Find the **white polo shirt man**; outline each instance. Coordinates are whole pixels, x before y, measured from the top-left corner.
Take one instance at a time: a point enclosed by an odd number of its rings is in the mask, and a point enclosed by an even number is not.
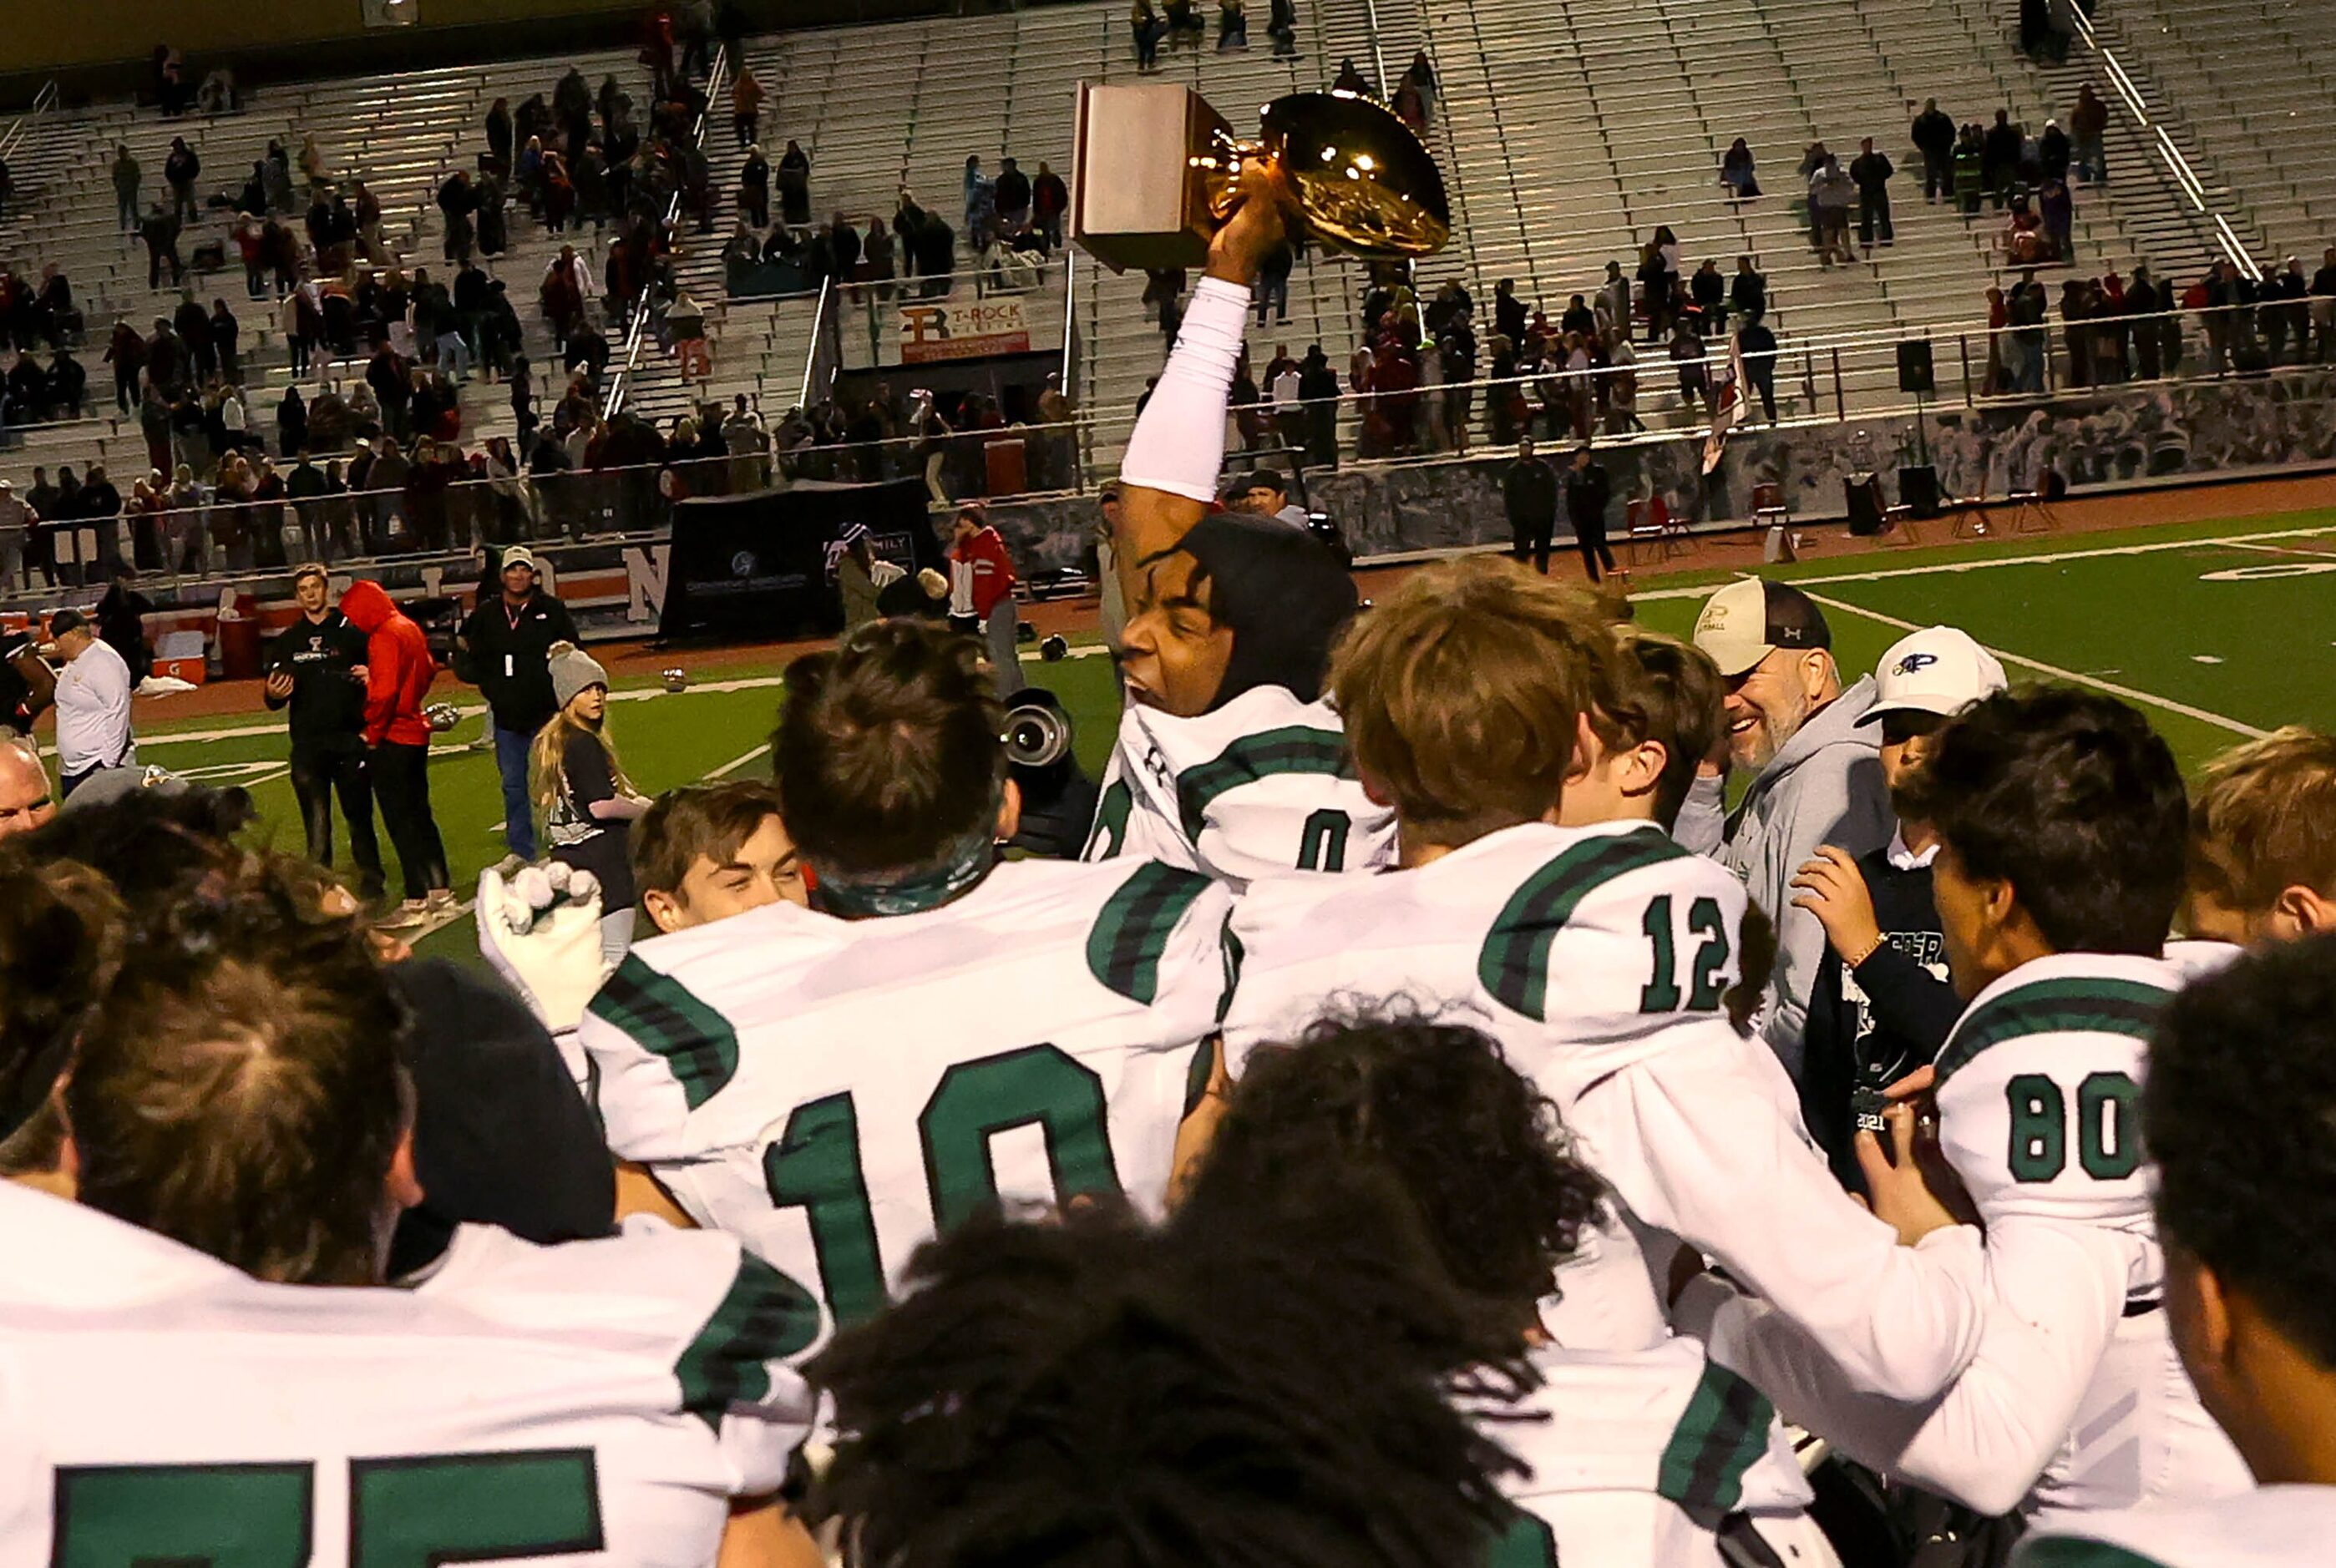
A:
[[[125,766],[135,761],[135,746],[131,729],[131,700],[136,685],[125,662],[112,647],[96,639],[82,614],[69,609],[57,612],[51,619],[51,635],[64,666],[57,677],[54,704],[57,717],[56,740],[63,794],[66,796],[99,769]]]

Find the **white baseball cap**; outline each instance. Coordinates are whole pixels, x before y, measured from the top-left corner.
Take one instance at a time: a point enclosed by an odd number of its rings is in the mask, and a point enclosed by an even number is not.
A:
[[[1713,660],[1722,676],[1731,680],[1749,673],[1775,650],[1830,649],[1830,629],[1819,606],[1804,592],[1786,583],[1747,576],[1718,590],[1704,604],[1694,626],[1693,643]]]
[[[1912,711],[1947,716],[2006,687],[2009,683],[2001,663],[1967,634],[1956,628],[1941,625],[1918,630],[1899,640],[1883,653],[1875,670],[1878,698],[1857,722],[1863,724],[1876,722],[1885,712]]]

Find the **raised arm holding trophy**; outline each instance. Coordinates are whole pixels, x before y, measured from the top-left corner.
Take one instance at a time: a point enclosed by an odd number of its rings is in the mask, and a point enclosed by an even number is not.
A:
[[[1226,398],[1242,343],[1250,291],[1262,261],[1296,231],[1329,250],[1369,260],[1406,259],[1435,253],[1450,237],[1449,205],[1434,159],[1403,121],[1373,101],[1344,92],[1290,94],[1263,108],[1260,139],[1245,142],[1197,93],[1173,84],[1080,85],[1077,105],[1072,219],[1074,240],[1112,269],[1205,266],[1182,332],[1124,456],[1116,560],[1132,616],[1146,593],[1144,577],[1210,508],[1223,457]]]
[[[1445,192],[1431,156],[1403,123],[1370,100],[1339,92],[1295,94],[1265,107],[1260,140],[1245,143],[1197,96],[1177,86],[1081,87],[1072,215],[1074,239],[1114,269],[1203,266],[1174,347],[1133,431],[1124,457],[1113,544],[1128,615],[1117,646],[1128,699],[1087,857],[1143,854],[1234,884],[1293,867],[1361,870],[1392,861],[1393,819],[1354,782],[1304,762],[1343,749],[1338,718],[1319,699],[1329,645],[1358,602],[1344,561],[1312,534],[1275,520],[1212,510],[1225,450],[1228,402],[1260,265],[1296,233],[1328,250],[1385,262],[1431,254],[1450,236]],[[1245,740],[1243,778],[1299,758],[1253,798],[1219,789],[1199,820],[1181,807],[1178,784]]]

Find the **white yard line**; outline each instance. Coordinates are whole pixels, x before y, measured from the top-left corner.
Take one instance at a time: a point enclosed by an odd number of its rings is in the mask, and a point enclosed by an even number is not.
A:
[[[2269,731],[2211,711],[2135,688],[2030,659],[1999,648],[1990,648],[2001,661],[2041,673],[2055,679],[2089,686],[2132,702],[2162,709],[2251,738],[2262,738]],[[1814,594],[1808,596],[1829,609],[1856,615],[1907,631],[1922,629],[1920,623],[1881,613],[1844,600]]]
[[[1840,584],[1875,582],[1918,576],[1968,573],[2010,566],[2055,563],[2083,558],[2130,556],[2211,547],[2250,546],[2262,548],[2261,541],[2324,537],[2336,532],[2336,524],[2233,536],[2160,541],[2139,544],[1943,562],[1787,579],[1799,587]],[[1660,588],[1631,594],[1632,602],[1707,597],[1718,589],[1712,584],[1699,586]]]
[[[704,777],[706,780],[723,778],[741,768],[769,753],[772,749],[770,742],[766,741],[748,751],[708,771]]]

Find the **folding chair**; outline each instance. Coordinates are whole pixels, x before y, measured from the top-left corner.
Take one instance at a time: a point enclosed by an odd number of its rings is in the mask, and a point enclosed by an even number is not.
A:
[[[2059,529],[2060,522],[2048,498],[2041,490],[2015,491],[2008,498],[2016,508],[2010,531],[2015,534],[2025,532],[2046,532]]]
[[[1626,504],[1626,524],[1629,553],[1633,565],[1641,564],[1643,548],[1650,545],[1657,550],[1658,564],[1667,560],[1675,550],[1684,554],[1686,548],[1672,523],[1665,502],[1660,495],[1644,499],[1632,499]]]
[[[1947,511],[1951,520],[1950,534],[1953,538],[1987,537],[1991,532],[1987,512],[1989,503],[1984,496],[1975,495],[1952,498],[1947,504]]]

